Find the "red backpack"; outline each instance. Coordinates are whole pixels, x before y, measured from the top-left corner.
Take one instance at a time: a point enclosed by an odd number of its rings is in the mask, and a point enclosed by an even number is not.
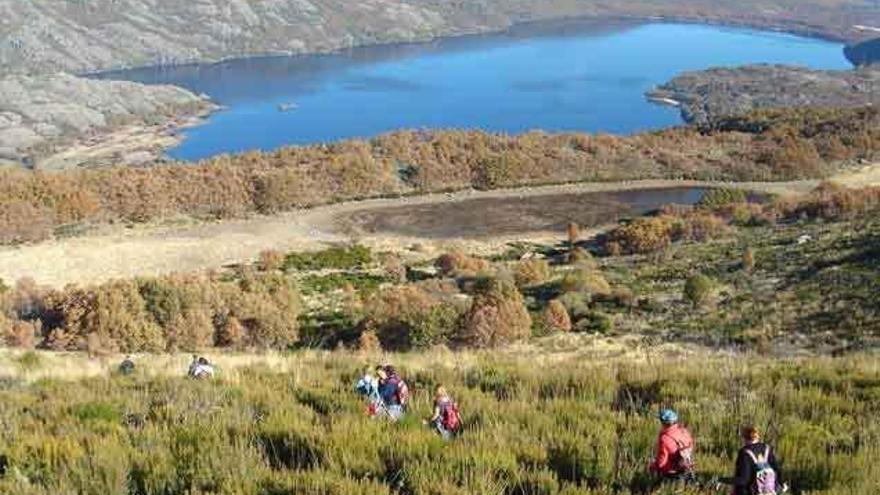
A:
[[[396,389],[395,395],[398,402],[405,410],[408,405],[410,398],[410,392],[408,387],[404,380],[398,376],[394,376],[389,379],[394,382]]]
[[[461,420],[459,410],[457,404],[453,401],[450,400],[447,406],[442,411],[442,416],[441,418],[443,427],[448,431],[457,432],[461,425]]]
[[[678,473],[693,473],[695,470],[695,465],[693,445],[687,445],[672,436],[672,440],[676,443],[678,450],[674,455],[673,462],[675,469]]]

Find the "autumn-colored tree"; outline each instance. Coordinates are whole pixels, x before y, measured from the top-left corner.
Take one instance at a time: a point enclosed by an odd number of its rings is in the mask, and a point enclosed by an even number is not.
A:
[[[443,276],[473,276],[488,271],[490,267],[490,263],[486,260],[479,258],[469,256],[461,251],[456,250],[442,255],[436,260],[435,265],[439,273]]]
[[[742,262],[743,269],[745,272],[750,273],[754,271],[756,265],[755,254],[753,248],[747,246],[743,253]]]
[[[528,259],[519,262],[515,268],[514,277],[518,286],[525,287],[540,284],[549,280],[551,276],[551,271],[549,263],[543,259]]]
[[[556,299],[550,301],[541,313],[540,323],[544,328],[546,333],[559,332],[569,332],[572,328],[572,323],[568,312],[564,304]]]
[[[486,278],[482,282],[467,313],[463,317],[458,339],[463,344],[472,347],[496,347],[512,343],[527,338],[531,333],[531,317],[521,294],[511,282],[493,278]]]

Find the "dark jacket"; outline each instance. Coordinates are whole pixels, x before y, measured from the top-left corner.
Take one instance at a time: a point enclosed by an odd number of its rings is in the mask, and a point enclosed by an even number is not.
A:
[[[743,447],[739,452],[736,463],[736,470],[733,478],[727,480],[733,487],[733,495],[751,495],[752,488],[755,484],[756,469],[755,463],[746,451],[748,450],[757,456],[764,454],[768,446],[764,443],[759,442]],[[771,448],[767,461],[776,473],[778,482],[782,480],[782,475],[777,462],[774,449]]]
[[[400,402],[398,394],[398,390],[401,378],[395,375],[396,376],[391,376],[384,380],[380,381],[379,388],[379,392],[385,404],[389,406],[396,405],[400,405]]]

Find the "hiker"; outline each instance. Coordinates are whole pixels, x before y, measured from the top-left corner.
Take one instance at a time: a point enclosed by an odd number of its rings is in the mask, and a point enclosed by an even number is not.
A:
[[[687,484],[695,482],[693,453],[695,445],[692,435],[684,426],[680,425],[678,415],[674,410],[664,409],[659,412],[658,418],[662,424],[662,428],[658,436],[655,459],[649,468],[652,472],[656,473],[661,483],[666,482],[681,482]]]
[[[187,376],[191,377],[195,377],[195,372],[197,368],[199,365],[199,358],[200,357],[193,353],[191,362],[188,369]]]
[[[135,365],[130,355],[127,355],[124,359],[120,364],[118,368],[119,374],[124,375],[129,375],[133,374],[135,369]]]
[[[425,424],[431,424],[444,440],[450,440],[459,432],[461,425],[461,421],[458,406],[442,385],[437,385],[435,389],[435,394],[434,409],[432,417],[425,421]]]
[[[367,373],[363,377],[358,380],[355,389],[358,393],[365,397],[367,404],[367,415],[373,418],[381,418],[388,417],[388,412],[383,400],[379,392],[379,382],[377,378]]]
[[[379,378],[379,393],[390,418],[395,421],[399,420],[405,412],[409,401],[409,391],[408,386],[393,366],[389,365],[385,365],[377,367],[376,372]]]
[[[769,445],[761,441],[760,432],[754,425],[746,425],[741,428],[740,435],[743,445],[739,452],[737,457],[734,477],[722,480],[725,483],[733,485],[732,495],[778,495],[788,491],[788,485],[780,483],[781,479],[781,474],[775,454]]]
[[[189,377],[199,380],[208,379],[212,378],[215,371],[213,367],[205,357],[198,357],[195,362],[195,366],[191,365],[189,371]]]

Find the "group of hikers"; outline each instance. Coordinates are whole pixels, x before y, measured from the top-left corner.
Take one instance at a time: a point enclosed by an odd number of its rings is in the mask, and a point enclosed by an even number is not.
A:
[[[762,441],[758,428],[752,425],[742,426],[740,434],[743,445],[739,452],[733,477],[720,479],[719,483],[733,486],[732,495],[780,495],[788,491],[788,486],[781,482],[781,472],[774,453],[770,446]],[[697,485],[694,454],[696,443],[688,429],[680,424],[678,415],[673,409],[662,409],[658,416],[661,426],[656,447],[655,458],[648,468],[660,483],[679,483],[685,485]],[[400,421],[406,413],[410,398],[410,391],[405,381],[393,366],[386,364],[375,367],[375,376],[368,373],[358,380],[355,390],[367,400],[367,414],[374,418]],[[431,426],[443,439],[450,440],[461,431],[461,418],[457,404],[443,385],[435,385],[433,415],[423,422]]]
[[[199,356],[194,354],[186,374],[188,378],[200,380],[209,379],[213,377],[215,373],[214,367],[205,357]],[[126,356],[124,360],[118,365],[118,372],[123,375],[130,375],[134,373],[135,369],[135,364],[131,356]]]
[[[719,481],[733,487],[732,495],[780,495],[788,491],[788,486],[782,482],[781,472],[775,455],[770,446],[762,441],[758,428],[752,425],[741,427],[740,436],[743,445],[737,456],[734,476]],[[696,484],[694,451],[696,446],[694,438],[685,426],[680,424],[678,414],[673,409],[662,409],[658,416],[661,426],[656,445],[655,458],[648,468],[660,483]],[[356,392],[365,398],[367,405],[367,414],[372,418],[389,420],[395,422],[402,420],[408,411],[411,397],[408,385],[396,368],[389,364],[375,366],[374,375],[368,372],[359,379],[355,387]],[[422,421],[445,440],[451,440],[461,432],[462,422],[458,406],[443,385],[437,384],[434,389],[434,400],[432,416]],[[199,380],[213,378],[215,369],[206,358],[194,355],[186,375],[190,378]],[[118,366],[121,374],[130,374],[134,372],[134,363],[129,356]]]
[[[754,424],[741,427],[740,434],[742,446],[738,453],[733,477],[720,479],[719,483],[733,486],[732,495],[779,495],[788,492],[788,485],[782,482],[782,476],[775,454],[770,446],[762,441],[759,429]],[[693,437],[686,427],[680,424],[678,414],[672,409],[662,409],[657,417],[662,425],[658,437],[655,458],[649,467],[661,482],[676,483],[687,485],[696,484],[694,452],[696,444]]]
[[[370,417],[400,421],[407,411],[410,400],[410,392],[408,386],[399,373],[392,365],[386,364],[375,367],[375,376],[368,373],[358,380],[356,387],[356,391],[365,397],[367,402],[367,413]],[[424,419],[423,423],[430,426],[444,439],[449,440],[459,433],[461,425],[461,421],[457,404],[452,399],[443,385],[437,384],[434,390],[434,404],[432,417]]]

